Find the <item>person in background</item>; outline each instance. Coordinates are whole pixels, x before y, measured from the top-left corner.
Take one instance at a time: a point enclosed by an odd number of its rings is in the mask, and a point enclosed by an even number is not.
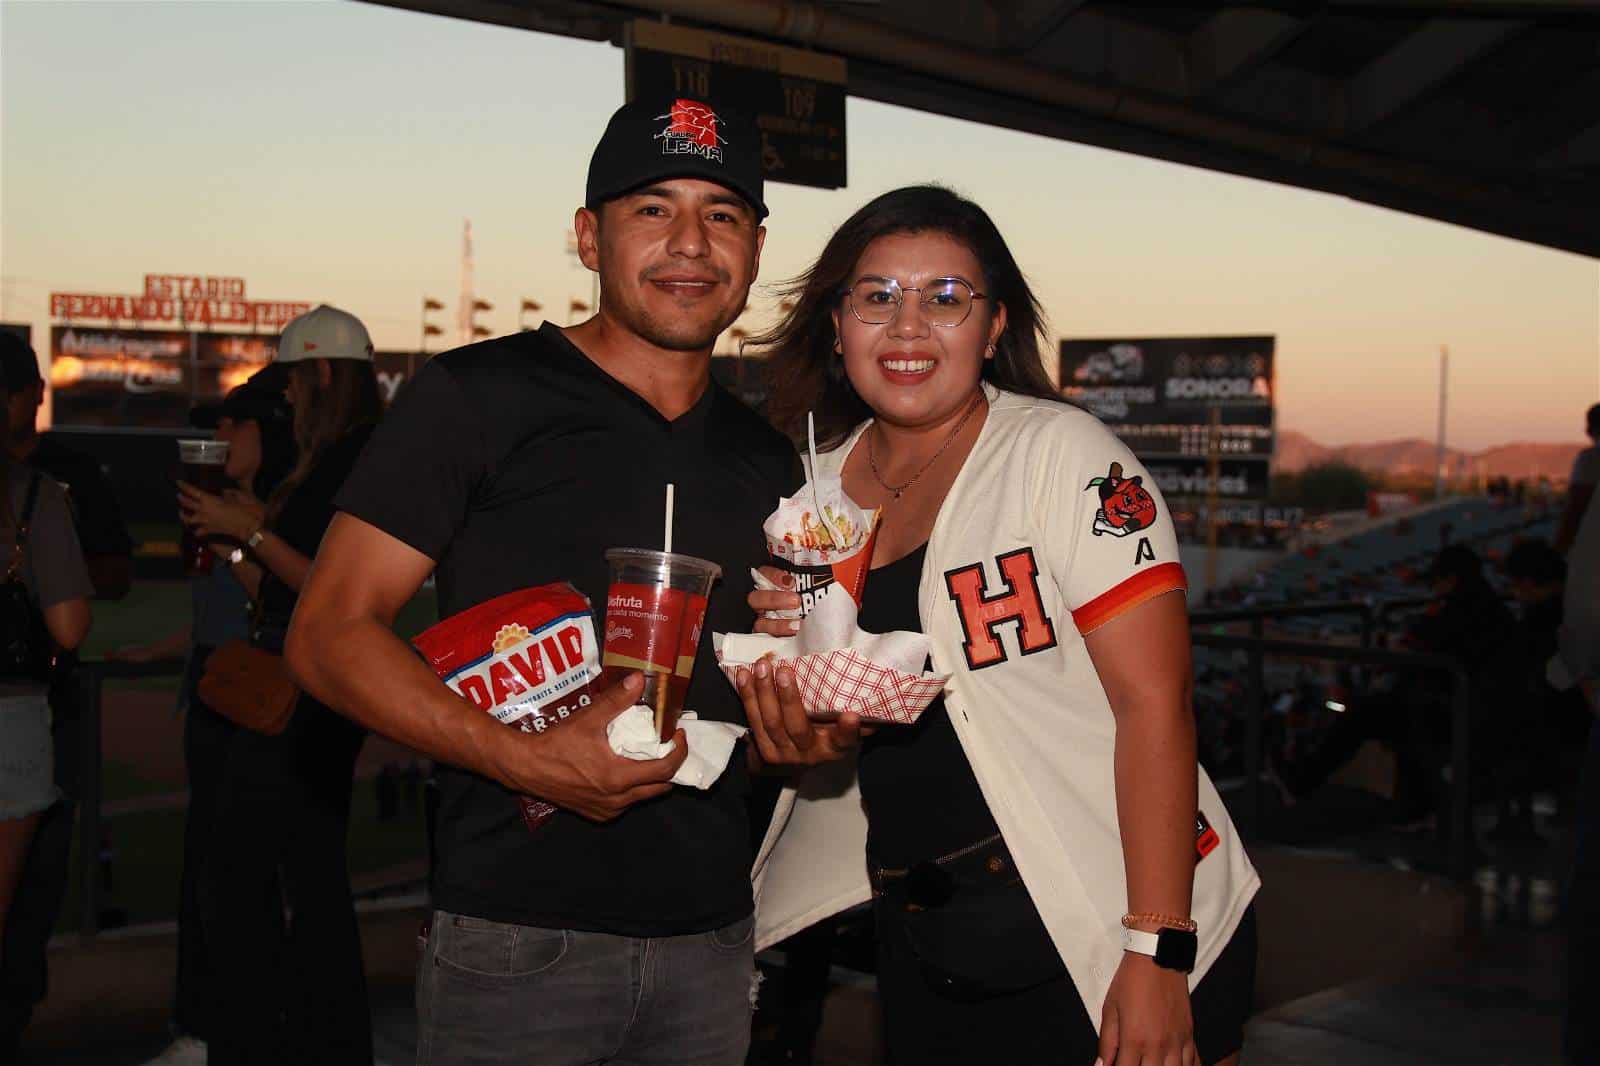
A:
[[[1600,1016],[1594,1008],[1600,1001],[1600,507],[1589,507],[1579,524],[1568,553],[1562,624],[1558,634],[1558,653],[1547,666],[1547,676],[1557,689],[1576,689],[1590,715],[1588,740],[1578,783],[1572,867],[1565,893],[1566,957],[1566,992],[1563,1023],[1563,1051],[1568,1063],[1592,1066],[1600,1062]]]
[[[55,783],[60,798],[40,817],[15,893],[0,956],[0,1033],[21,1030],[48,989],[47,946],[66,896],[75,816],[80,788],[81,715],[73,651],[63,651],[50,685],[51,726]],[[121,599],[130,587],[131,543],[114,490],[97,460],[64,444],[56,434],[38,434],[37,419],[45,389],[34,350],[15,333],[0,330],[0,377],[6,389],[4,446],[13,462],[25,462],[63,489],[95,599]]]
[[[1586,411],[1586,432],[1592,444],[1577,454],[1570,474],[1566,501],[1553,542],[1557,551],[1565,554],[1572,545],[1578,529],[1600,483],[1600,404],[1595,404]]]
[[[37,420],[45,389],[34,350],[12,332],[0,331],[0,369],[10,394],[6,409],[11,455],[50,476],[66,490],[97,599],[121,600],[130,589],[132,543],[114,487],[103,466],[92,456],[64,443],[57,435],[38,433]]]
[[[307,694],[301,696],[285,731],[274,737],[239,728],[229,740],[220,771],[222,780],[202,889],[208,953],[223,993],[208,1047],[208,1062],[216,1066],[246,1063],[367,1064],[373,1056],[370,1016],[346,853],[354,765],[367,732]],[[294,467],[261,507],[236,495],[215,496],[180,482],[180,505],[185,522],[201,537],[222,538],[243,546],[228,564],[257,605],[252,644],[278,654],[313,557],[334,514],[334,500],[382,413],[368,330],[352,314],[323,305],[292,321],[283,331],[275,366],[285,367],[297,454]]]
[[[1367,739],[1375,739],[1390,747],[1396,757],[1396,784],[1392,816],[1395,822],[1420,827],[1435,820],[1440,804],[1441,775],[1452,727],[1449,708],[1440,698],[1441,687],[1435,678],[1405,674],[1397,677],[1392,688],[1372,687],[1340,714],[1315,748],[1286,763],[1274,757],[1273,773],[1289,799],[1299,799],[1316,790],[1354,756]],[[1445,655],[1459,661],[1472,679],[1472,736],[1505,738],[1512,709],[1518,705],[1519,655],[1515,619],[1485,577],[1482,559],[1468,546],[1454,543],[1440,551],[1422,578],[1429,584],[1434,599],[1398,640],[1401,648]],[[1479,759],[1493,748],[1486,743],[1475,747]],[[1488,762],[1478,762],[1479,769],[1490,769]]]
[[[1556,691],[1546,678],[1546,666],[1557,647],[1566,570],[1564,557],[1545,540],[1526,540],[1513,545],[1502,564],[1516,614],[1516,685],[1520,697],[1509,701],[1498,736],[1486,738],[1498,753],[1491,768],[1500,816],[1489,836],[1491,840],[1536,840],[1532,801],[1535,790],[1550,789],[1564,807],[1572,802],[1577,763],[1588,733],[1588,716],[1577,693]]]
[[[185,820],[183,862],[179,885],[177,979],[172,1044],[151,1062],[165,1066],[205,1062],[207,1043],[216,1027],[223,992],[205,935],[200,890],[213,836],[225,754],[237,727],[199,699],[197,685],[212,651],[228,641],[249,637],[249,596],[225,560],[236,544],[213,542],[218,559],[209,571],[191,577],[191,626],[155,643],[119,649],[108,657],[134,663],[182,656],[186,662],[178,709],[184,714],[183,749],[189,796]],[[215,438],[230,443],[225,474],[239,487],[228,495],[257,511],[294,465],[295,451],[290,408],[284,396],[282,368],[272,367],[230,391],[220,405],[191,411],[190,424],[203,428],[215,427]]]
[[[65,493],[56,482],[0,450],[0,580],[19,580],[27,593],[26,610],[35,611],[55,651],[70,653],[82,643],[91,622],[89,602],[93,589],[73,525]],[[57,800],[47,678],[28,668],[11,677],[9,654],[7,675],[0,675],[0,953],[9,953],[13,917],[31,921],[36,916],[12,907],[39,822]],[[0,1063],[16,1062],[19,1038],[36,1001],[32,984],[0,988]],[[10,396],[0,380],[0,403]],[[17,635],[5,633],[8,645]],[[8,628],[19,620],[7,617]]]

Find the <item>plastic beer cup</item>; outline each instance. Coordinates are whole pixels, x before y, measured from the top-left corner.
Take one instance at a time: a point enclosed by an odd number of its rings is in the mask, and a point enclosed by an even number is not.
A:
[[[180,465],[180,479],[207,493],[220,496],[230,485],[225,469],[229,453],[229,442],[211,439],[181,439],[177,441]],[[188,525],[181,528],[180,553],[184,573],[189,576],[208,572],[212,569],[213,555],[205,541],[195,535]]]

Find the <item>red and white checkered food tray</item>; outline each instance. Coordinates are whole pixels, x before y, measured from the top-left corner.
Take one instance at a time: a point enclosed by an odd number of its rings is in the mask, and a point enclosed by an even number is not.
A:
[[[813,718],[830,718],[845,712],[855,712],[868,721],[911,725],[943,690],[949,676],[930,673],[914,674],[872,662],[855,649],[811,653],[792,658],[769,657],[767,661],[774,670],[784,665],[795,671],[804,707]],[[742,667],[749,669],[753,664],[723,662],[719,654],[719,665],[730,682],[736,684],[736,671]]]

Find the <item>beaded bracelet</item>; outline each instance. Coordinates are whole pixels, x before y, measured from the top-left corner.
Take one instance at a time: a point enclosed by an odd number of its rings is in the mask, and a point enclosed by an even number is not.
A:
[[[1191,919],[1156,913],[1131,913],[1123,916],[1121,922],[1124,928],[1133,928],[1135,924],[1140,923],[1152,924],[1192,933],[1196,932],[1198,928],[1197,923]]]

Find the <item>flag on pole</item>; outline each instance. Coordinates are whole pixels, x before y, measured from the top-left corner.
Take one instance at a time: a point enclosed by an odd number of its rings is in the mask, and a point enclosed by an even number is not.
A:
[[[521,302],[521,311],[525,313],[536,313],[542,310],[542,305],[534,300],[524,298]]]
[[[569,305],[569,310],[573,312],[586,312],[590,310],[589,305],[581,300],[573,299]]]
[[[437,336],[443,334],[443,328],[432,324],[424,324],[424,336]]]
[[[472,304],[472,309],[475,311],[487,312],[493,310],[493,305],[488,301],[481,299],[475,299]]]
[[[424,297],[423,308],[425,312],[432,311],[444,310],[445,306],[443,302],[430,298]]]

